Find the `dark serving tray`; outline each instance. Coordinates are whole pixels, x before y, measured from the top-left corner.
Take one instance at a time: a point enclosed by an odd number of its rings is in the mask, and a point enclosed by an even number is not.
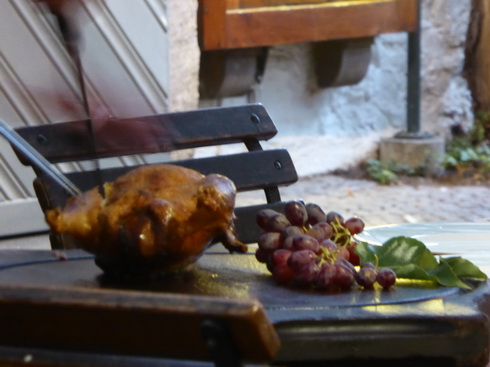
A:
[[[0,255],[0,323],[10,336],[0,338],[1,345],[23,346],[23,340],[30,340],[33,327],[18,328],[12,320],[22,319],[22,315],[37,315],[28,319],[35,323],[56,323],[58,315],[60,322],[68,322],[62,311],[83,299],[93,301],[94,315],[80,313],[69,320],[71,329],[80,330],[95,317],[101,304],[117,313],[120,305],[139,308],[145,299],[144,312],[151,322],[151,314],[166,302],[196,309],[208,301],[218,300],[217,315],[236,304],[261,306],[265,312],[264,325],[270,322],[279,338],[280,348],[276,351],[259,352],[262,345],[253,347],[262,358],[269,353],[274,363],[313,363],[363,360],[380,362],[386,360],[444,360],[447,366],[485,366],[488,362],[490,298],[489,283],[482,283],[471,291],[442,287],[418,287],[408,284],[386,291],[379,290],[357,291],[331,295],[277,286],[263,265],[258,263],[252,253],[233,255],[217,250],[208,252],[189,270],[151,282],[120,282],[106,278],[95,264],[91,255],[79,250],[70,250],[54,256],[52,251],[34,250],[1,250]],[[73,348],[69,341],[51,335],[27,342],[27,346],[50,348]],[[127,312],[118,327],[119,332],[134,334],[135,322],[132,322],[132,312]],[[135,354],[159,356],[158,346],[134,350]],[[53,298],[56,302],[56,312],[47,316],[42,311]],[[98,352],[118,352],[118,347],[110,343],[108,347],[99,347]],[[80,350],[85,351],[92,346],[80,343]],[[85,305],[90,312],[91,303],[87,301]],[[93,325],[94,334],[98,334],[97,325]]]

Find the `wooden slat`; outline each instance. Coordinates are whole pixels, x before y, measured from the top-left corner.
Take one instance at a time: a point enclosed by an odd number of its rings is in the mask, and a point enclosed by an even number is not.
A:
[[[65,288],[49,287],[42,289],[25,286],[0,287],[0,321],[2,328],[0,335],[0,343],[11,346],[24,347],[50,348],[62,351],[89,351],[93,353],[113,353],[125,355],[174,358],[196,360],[210,360],[210,354],[202,335],[203,323],[209,321],[217,322],[228,330],[235,346],[244,360],[253,362],[270,360],[279,349],[279,340],[262,307],[257,301],[229,300],[222,298],[159,293],[129,292],[107,290],[92,290],[80,288]]]
[[[272,203],[251,207],[237,208],[235,212],[236,216],[236,231],[239,239],[245,243],[255,243],[258,237],[259,230],[255,223],[255,218],[258,211],[266,207],[271,207],[279,210],[283,205],[280,198],[278,187],[291,184],[297,181],[298,177],[289,153],[284,149],[278,150],[256,151],[230,155],[180,161],[170,163],[198,170],[204,174],[219,173],[231,178],[237,187],[237,191],[263,190],[268,203]],[[109,182],[136,167],[119,167],[100,171],[73,172],[66,176],[84,191],[96,186],[101,182]],[[39,202],[44,211],[55,207],[64,206],[68,197],[67,193],[48,181],[37,179],[35,186]],[[55,248],[69,248],[76,247],[69,238],[53,237],[51,245]]]
[[[258,8],[245,8],[227,9],[225,19],[220,15],[212,13],[211,5],[216,0],[201,0],[202,9],[208,8],[208,11],[200,14],[202,27],[200,31],[200,38],[201,48],[205,50],[239,48],[267,46],[279,44],[320,41],[351,38],[371,37],[383,33],[410,31],[414,30],[417,22],[417,0],[394,0],[326,2],[313,4],[273,6]]]
[[[238,191],[247,191],[260,189],[266,187],[291,184],[297,180],[297,174],[290,156],[286,150],[269,150],[265,151],[260,151],[205,158],[166,162],[169,164],[174,164],[193,169],[205,174],[217,173],[229,177],[235,184]],[[67,177],[83,190],[87,190],[98,185],[101,178],[103,182],[111,182],[123,174],[135,168],[134,167],[118,167],[104,170],[100,172],[95,171],[75,172],[66,175]]]
[[[230,177],[237,187],[237,191],[264,190],[266,197],[276,195],[277,187],[288,185],[297,181],[298,177],[289,153],[285,150],[266,150],[223,156],[181,161],[171,163],[198,170],[203,174],[218,173]],[[236,231],[239,239],[245,243],[255,243],[258,237],[259,230],[255,223],[255,218],[257,211],[269,205],[265,204],[261,206],[246,208],[236,208]],[[84,172],[75,172],[66,176],[83,190],[87,190],[98,185],[101,178],[105,182],[112,181],[134,167],[120,167],[97,172],[92,171]],[[38,181],[35,186],[41,207],[45,210],[65,205],[68,195],[57,187],[48,182]],[[274,209],[282,208],[278,191],[276,196],[268,200]]]
[[[198,147],[245,142],[249,139],[266,140],[273,137],[277,131],[270,117],[262,106],[257,104],[224,108],[214,108],[127,119],[99,122],[81,121],[20,128],[17,131],[46,158],[52,162],[60,162],[137,154],[163,152]]]

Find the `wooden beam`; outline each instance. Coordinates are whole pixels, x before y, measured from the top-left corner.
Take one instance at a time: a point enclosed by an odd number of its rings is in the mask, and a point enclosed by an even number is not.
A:
[[[223,0],[199,0],[198,20],[199,34],[199,42],[202,49],[207,49],[207,45],[213,45],[213,49],[219,49],[224,47],[223,43],[226,39],[226,30],[227,26],[226,11],[229,4]]]
[[[240,8],[267,7],[272,6],[295,5],[314,4],[339,1],[339,0],[226,0],[231,4],[227,9]],[[233,7],[231,5],[233,1]],[[346,1],[344,0],[340,0],[341,1]]]
[[[202,10],[207,12],[203,14],[204,21],[200,30],[202,50],[256,47],[280,44],[319,41],[338,39],[343,39],[375,36],[382,33],[403,32],[410,31],[415,28],[417,19],[416,0],[342,1],[329,1],[320,3],[316,1],[301,5],[263,6],[265,7],[224,9],[224,2],[213,0],[200,0],[204,4],[209,4]],[[261,0],[266,5],[271,0]]]
[[[465,70],[467,78],[474,99],[475,110],[483,112],[490,113],[490,60],[488,56],[490,53],[490,0],[472,0],[472,10],[469,30],[467,40],[466,49]]]

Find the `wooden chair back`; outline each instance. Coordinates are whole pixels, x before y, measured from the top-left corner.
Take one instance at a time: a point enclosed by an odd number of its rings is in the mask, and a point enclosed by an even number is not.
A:
[[[255,213],[265,207],[277,208],[281,206],[280,186],[291,184],[297,180],[297,175],[289,153],[285,149],[263,150],[261,143],[276,135],[277,129],[263,106],[258,104],[234,107],[204,109],[136,118],[95,122],[88,120],[18,128],[17,132],[48,160],[53,163],[73,162],[80,165],[85,161],[95,159],[167,152],[191,148],[217,146],[238,143],[243,144],[246,149],[241,153],[167,162],[194,169],[204,174],[219,173],[228,177],[235,183],[238,192],[256,190],[263,190],[265,196],[264,203],[260,205],[236,208],[236,228],[239,239],[245,243],[254,243],[258,237],[259,229],[255,224]],[[124,166],[110,168],[72,172],[65,175],[82,190],[86,190],[104,182],[112,181],[135,166]],[[64,205],[70,195],[51,182],[42,172],[36,171],[38,178],[35,182],[35,190],[43,211]],[[68,248],[72,247],[66,240],[58,238],[52,240],[53,248]]]

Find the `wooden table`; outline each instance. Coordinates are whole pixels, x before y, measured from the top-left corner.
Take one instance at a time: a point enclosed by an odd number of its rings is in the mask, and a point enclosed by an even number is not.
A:
[[[154,338],[165,330],[165,325],[156,326],[161,309],[199,308],[209,302],[220,306],[213,311],[218,315],[228,309],[255,307],[255,315],[265,312],[263,336],[270,337],[277,333],[281,347],[277,350],[260,350],[267,342],[255,347],[262,358],[271,352],[272,363],[306,365],[317,362],[334,364],[341,360],[344,367],[353,359],[379,366],[396,364],[431,363],[460,366],[485,366],[488,361],[490,298],[490,286],[486,282],[469,292],[454,288],[420,288],[409,286],[398,286],[391,291],[360,291],[331,295],[276,286],[265,268],[255,260],[253,253],[238,255],[227,254],[218,248],[207,252],[193,268],[178,276],[148,283],[123,283],[105,278],[95,265],[91,255],[78,250],[68,251],[57,257],[49,250],[0,250],[0,257],[0,356],[0,360],[20,361],[31,353],[45,362],[76,355],[92,365],[124,365],[117,355],[125,361],[137,358],[139,365],[151,365],[162,357],[162,338],[156,344]],[[143,328],[151,328],[150,335],[144,332]],[[168,343],[171,336],[160,336]],[[268,324],[273,325],[273,330],[266,329]],[[129,339],[118,337],[129,334]],[[22,240],[28,244],[28,237]]]

